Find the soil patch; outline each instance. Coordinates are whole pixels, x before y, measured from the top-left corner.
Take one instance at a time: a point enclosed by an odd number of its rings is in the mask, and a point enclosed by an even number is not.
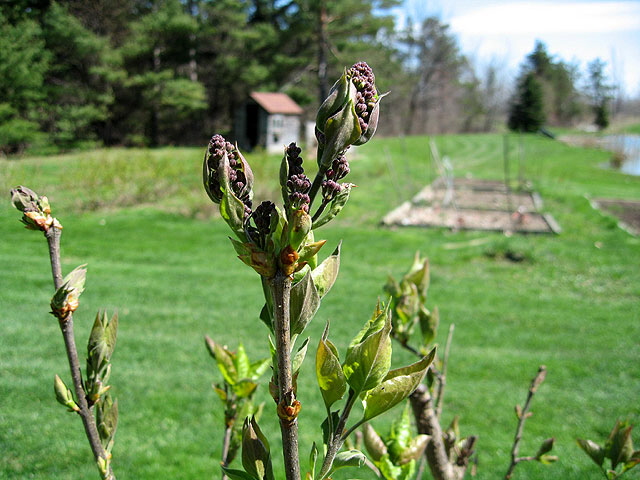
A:
[[[435,227],[442,227],[454,230],[480,230],[531,233],[560,233],[560,227],[550,215],[540,213],[542,201],[539,195],[534,192],[513,192],[500,181],[455,178],[449,182],[439,179],[419,192],[412,200],[403,204],[385,216],[382,222],[385,225]]]
[[[635,236],[640,235],[640,201],[612,199],[595,199],[591,202],[594,207],[618,218],[620,227],[624,229]]]

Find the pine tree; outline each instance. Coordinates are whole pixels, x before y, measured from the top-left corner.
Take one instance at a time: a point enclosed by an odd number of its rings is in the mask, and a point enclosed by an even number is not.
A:
[[[530,71],[521,78],[516,94],[513,99],[509,109],[508,126],[512,131],[529,132],[536,132],[542,127],[545,121],[542,86],[536,77],[535,72]]]

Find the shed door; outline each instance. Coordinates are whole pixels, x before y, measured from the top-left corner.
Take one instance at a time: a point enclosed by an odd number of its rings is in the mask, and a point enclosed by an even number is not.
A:
[[[246,106],[246,132],[247,140],[251,148],[253,148],[258,144],[259,136],[259,113],[260,108],[257,104],[253,103],[248,103]]]

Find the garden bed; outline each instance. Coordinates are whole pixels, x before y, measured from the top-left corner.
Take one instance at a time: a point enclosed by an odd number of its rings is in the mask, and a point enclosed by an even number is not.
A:
[[[640,235],[640,201],[632,200],[606,199],[601,198],[592,200],[592,205],[596,208],[608,214],[615,216],[619,221],[619,226],[634,236]]]
[[[420,191],[412,200],[401,205],[385,216],[382,223],[389,226],[441,227],[456,230],[480,230],[527,233],[560,233],[560,227],[551,215],[541,213],[542,201],[538,193],[510,191],[503,183],[498,181],[467,179],[454,179],[447,185],[446,181],[439,179]]]

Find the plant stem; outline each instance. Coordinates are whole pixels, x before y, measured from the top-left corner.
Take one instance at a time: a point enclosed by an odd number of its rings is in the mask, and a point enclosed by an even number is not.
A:
[[[269,282],[274,304],[274,329],[277,357],[277,376],[279,396],[278,411],[280,421],[286,480],[300,480],[300,472],[298,446],[298,436],[297,413],[295,409],[298,405],[293,388],[291,357],[290,318],[290,297],[292,282],[291,277],[279,270]],[[282,410],[293,412],[290,419],[281,414]]]
[[[512,478],[513,471],[518,463],[528,461],[535,460],[537,457],[518,457],[520,443],[522,438],[524,427],[528,414],[531,402],[539,386],[544,380],[546,376],[546,366],[540,366],[536,375],[532,381],[530,386],[525,404],[522,410],[518,415],[519,419],[511,452],[511,461],[504,478],[507,480]]]
[[[77,403],[84,428],[87,437],[96,462],[100,459],[104,460],[107,466],[107,473],[102,477],[106,480],[116,480],[109,461],[109,456],[102,445],[91,408],[89,407],[83,385],[76,344],[73,329],[73,315],[69,314],[67,318],[59,322],[64,341]],[[48,244],[54,285],[56,292],[62,285],[62,272],[60,258],[60,243],[61,229],[52,226],[45,234]]]
[[[329,472],[335,458],[345,439],[353,430],[353,428],[347,432],[347,434],[343,436],[342,434],[345,428],[347,420],[354,405],[357,398],[355,390],[349,389],[348,399],[342,412],[335,430],[332,435],[327,446],[327,450],[319,476],[322,480]]]
[[[320,166],[318,171],[313,181],[309,194],[310,199],[309,206],[311,207],[316,196],[319,190],[323,180],[324,176],[328,169],[328,167],[324,167]]]
[[[232,426],[226,426],[223,441],[222,454],[221,456],[222,460],[222,466],[227,467],[229,463],[228,460],[228,455],[230,446],[232,431]],[[229,480],[226,474],[223,470],[222,476],[222,480]]]
[[[444,394],[446,385],[447,368],[449,360],[450,351],[455,324],[450,324],[449,330],[445,348],[443,358],[442,368],[440,373],[435,405],[435,413],[437,418],[440,418],[442,410]]]

